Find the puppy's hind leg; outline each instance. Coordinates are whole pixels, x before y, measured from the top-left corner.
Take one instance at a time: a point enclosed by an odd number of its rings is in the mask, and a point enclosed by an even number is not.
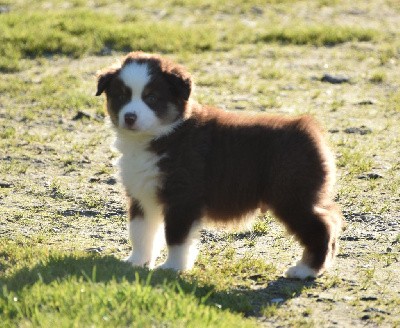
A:
[[[166,269],[171,269],[179,271],[184,271],[192,269],[198,253],[197,247],[199,238],[199,232],[201,227],[200,220],[200,211],[189,209],[186,212],[184,209],[174,210],[171,209],[167,211],[165,218],[165,235],[167,244],[168,252],[167,260],[157,268]]]
[[[321,274],[332,264],[337,248],[337,241],[341,226],[341,219],[339,213],[329,207],[315,207],[307,211],[303,208],[276,211],[277,216],[285,223],[290,232],[292,232],[304,247],[303,255],[300,261],[294,266],[288,269],[285,275],[289,278],[305,279],[309,277],[314,278]]]

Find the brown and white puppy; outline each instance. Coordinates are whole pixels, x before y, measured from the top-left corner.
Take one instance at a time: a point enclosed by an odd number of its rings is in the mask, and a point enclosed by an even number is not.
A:
[[[330,265],[337,249],[337,241],[342,223],[341,214],[332,198],[335,175],[334,158],[325,143],[319,128],[313,119],[307,116],[291,117],[235,113],[197,104],[190,99],[192,84],[191,77],[182,67],[160,56],[137,52],[127,54],[120,66],[108,69],[99,75],[97,96],[105,92],[107,101],[107,110],[116,134],[115,146],[122,154],[118,161],[120,176],[129,198],[129,235],[134,248],[127,260],[134,265],[154,267],[165,237],[169,253],[166,262],[158,267],[185,270],[192,268],[197,254],[198,233],[204,222],[209,220],[219,223],[234,223],[260,208],[270,210],[304,246],[304,252],[300,261],[286,272],[286,277],[299,278],[316,277]]]

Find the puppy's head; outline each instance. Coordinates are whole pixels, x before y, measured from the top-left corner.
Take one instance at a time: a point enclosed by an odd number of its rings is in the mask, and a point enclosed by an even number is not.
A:
[[[183,117],[191,92],[192,82],[189,74],[180,66],[162,57],[139,52],[134,52],[127,55],[120,66],[111,68],[98,75],[97,96],[101,95],[105,91],[107,103],[107,110],[111,120],[116,128],[157,134],[171,127]]]

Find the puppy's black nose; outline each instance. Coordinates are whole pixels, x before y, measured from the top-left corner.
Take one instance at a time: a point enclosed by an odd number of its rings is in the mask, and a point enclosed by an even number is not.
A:
[[[124,117],[125,124],[129,127],[133,127],[133,126],[135,123],[137,119],[137,115],[134,113],[126,113]]]

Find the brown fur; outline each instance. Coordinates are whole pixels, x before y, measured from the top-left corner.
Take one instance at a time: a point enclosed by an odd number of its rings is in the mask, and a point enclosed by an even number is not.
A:
[[[307,264],[318,271],[323,265],[329,252],[334,252],[336,243],[336,227],[340,222],[340,217],[332,200],[332,187],[330,158],[326,158],[327,150],[320,131],[313,119],[307,116],[292,118],[273,116],[250,116],[224,112],[215,108],[197,107],[185,124],[174,133],[152,142],[152,149],[160,154],[168,153],[168,157],[160,161],[160,169],[165,174],[163,188],[159,191],[160,199],[165,205],[165,214],[167,243],[178,244],[183,242],[193,222],[204,216],[217,221],[230,221],[244,216],[262,205],[268,207],[287,227],[299,240],[307,250]]]

